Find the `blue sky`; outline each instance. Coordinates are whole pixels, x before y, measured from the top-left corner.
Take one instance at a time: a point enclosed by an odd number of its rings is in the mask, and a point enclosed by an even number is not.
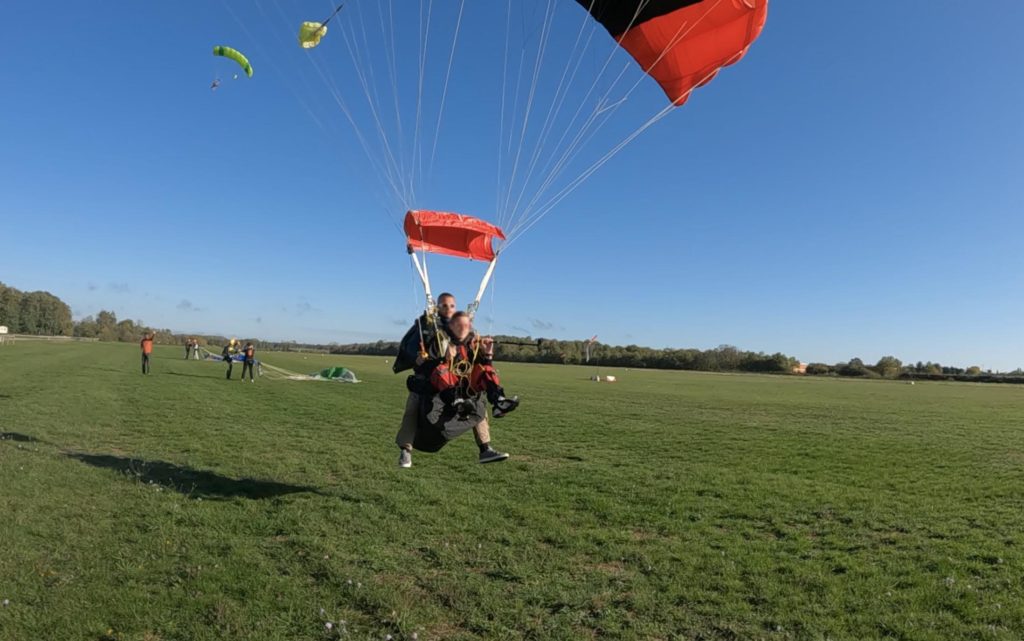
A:
[[[748,55],[618,154],[503,253],[493,294],[486,295],[480,322],[484,330],[568,339],[594,335],[606,343],[709,348],[720,344],[792,354],[806,361],[875,360],[882,355],[1007,370],[1024,365],[1016,322],[1021,316],[1024,138],[1017,25],[1024,19],[1024,4],[998,0],[973,13],[954,3],[907,2],[876,6],[774,1],[764,33]],[[312,57],[293,44],[298,22],[327,15],[327,1],[277,0],[221,2],[72,4],[10,3],[0,24],[0,281],[25,290],[46,289],[70,303],[77,318],[104,309],[176,330],[323,342],[392,339],[400,335],[421,304],[397,228],[406,203],[383,186],[331,92],[332,81],[370,142],[371,157],[383,157],[347,47],[366,24],[371,43],[377,1],[342,15]],[[547,1],[527,0],[516,6],[516,28],[505,29],[507,3],[466,3],[436,153],[425,153],[413,205],[497,218],[498,177],[508,178],[514,154],[497,159],[505,75],[503,40],[510,33],[512,57],[537,54]],[[396,17],[396,93],[388,81],[386,47],[362,49],[372,90],[387,98],[398,92],[407,135],[416,101],[417,57],[409,35],[420,31],[414,11]],[[539,115],[556,102],[556,86],[583,20],[575,3],[564,0],[556,6],[524,148],[527,157],[537,148]],[[433,134],[459,2],[435,0],[423,101],[423,131]],[[581,170],[662,108],[664,99],[652,82],[641,82],[580,154]],[[571,98],[579,105],[588,86],[624,96],[610,80],[627,61],[600,31],[584,54]],[[482,265],[438,258],[430,263],[436,289],[452,289],[465,303],[475,291]],[[229,44],[247,52],[257,73],[234,81],[230,64],[209,54],[213,44]],[[401,158],[413,157],[394,122],[383,125]],[[517,105],[506,99],[506,124],[524,117],[526,91]],[[622,87],[644,79],[630,68]],[[599,73],[609,53],[614,73]]]

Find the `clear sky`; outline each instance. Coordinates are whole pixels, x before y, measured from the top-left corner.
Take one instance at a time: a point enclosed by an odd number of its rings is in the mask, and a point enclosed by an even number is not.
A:
[[[294,44],[298,23],[330,13],[327,0],[45,3],[16,0],[5,5],[0,31],[0,281],[24,290],[47,289],[68,302],[77,318],[105,308],[155,326],[179,330],[319,342],[395,339],[421,305],[397,223],[407,206],[460,211],[503,223],[497,180],[509,178],[517,146],[497,143],[519,138],[510,124],[530,114],[522,161],[566,130],[562,119],[541,137],[542,114],[560,101],[556,83],[572,62],[583,13],[571,0],[521,0],[507,29],[507,2],[468,2],[460,24],[457,0],[433,0],[425,69],[420,155],[410,151],[417,94],[419,2],[394,2],[395,47],[380,46],[385,0],[361,0],[343,12],[312,56]],[[883,355],[1005,370],[1024,365],[1018,331],[1023,305],[1024,124],[1019,35],[1024,3],[993,0],[982,10],[954,2],[830,3],[774,0],[764,33],[749,54],[628,146],[505,251],[480,316],[484,330],[659,347],[712,347],[722,344],[793,355],[805,361],[874,360]],[[666,102],[652,82],[642,82],[594,134],[564,179],[587,167],[662,108]],[[616,99],[643,77],[631,67],[619,86],[612,81],[626,60],[604,33],[595,31],[566,102],[592,109],[582,91],[592,86]],[[349,106],[375,163],[385,156],[357,74],[362,67],[397,163],[422,158],[414,195],[385,188],[332,92]],[[438,258],[430,262],[436,289],[451,289],[465,304],[475,291],[482,265]],[[216,43],[245,50],[257,72],[250,80],[210,52]],[[532,108],[527,109],[532,65],[542,42],[545,48]],[[455,24],[460,25],[447,94],[443,90]],[[445,105],[436,154],[432,143],[443,93]],[[390,83],[388,50],[394,52],[395,84]],[[554,6],[547,39],[545,11]]]

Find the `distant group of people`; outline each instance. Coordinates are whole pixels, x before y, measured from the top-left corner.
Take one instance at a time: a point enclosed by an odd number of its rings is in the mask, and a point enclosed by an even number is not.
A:
[[[243,366],[242,373],[242,381],[248,375],[251,382],[255,383],[255,346],[250,340],[243,347],[240,342],[232,338],[222,351],[222,358],[227,364],[226,379],[231,379],[235,354],[241,354]],[[140,344],[142,359],[142,373],[146,375],[151,374],[151,361],[155,336],[154,332],[146,332],[141,339]],[[200,360],[200,346],[197,338],[188,338],[185,343],[185,359]]]
[[[246,374],[248,371],[249,380],[254,383],[255,348],[253,343],[249,340],[243,348],[236,339],[232,338],[222,351],[222,360],[227,362],[226,379],[230,380],[232,377],[233,366],[236,354],[241,354],[243,366],[241,380],[245,380]]]

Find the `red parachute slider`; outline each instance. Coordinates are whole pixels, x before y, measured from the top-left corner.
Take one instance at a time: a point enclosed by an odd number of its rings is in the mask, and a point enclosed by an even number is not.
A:
[[[662,88],[675,105],[682,105],[694,89],[711,81],[721,68],[738,62],[761,33],[766,21],[768,0],[577,0],[616,40]]]
[[[411,210],[405,215],[404,228],[410,253],[417,250],[488,262],[493,261],[496,255],[493,245],[493,238],[505,240],[504,232],[498,227],[474,217],[454,213],[420,210]]]

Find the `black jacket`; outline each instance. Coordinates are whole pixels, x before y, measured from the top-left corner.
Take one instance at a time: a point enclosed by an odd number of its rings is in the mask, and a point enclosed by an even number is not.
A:
[[[425,366],[428,372],[432,367],[426,363],[420,367],[416,367],[416,360],[420,353],[421,337],[421,328],[423,343],[430,349],[435,343],[435,331],[424,312],[419,319],[418,323],[414,323],[400,341],[399,346],[392,369],[395,374],[414,368],[418,370]],[[445,331],[447,327],[447,319],[438,316],[439,329]],[[441,354],[430,354],[428,362],[441,358]]]

